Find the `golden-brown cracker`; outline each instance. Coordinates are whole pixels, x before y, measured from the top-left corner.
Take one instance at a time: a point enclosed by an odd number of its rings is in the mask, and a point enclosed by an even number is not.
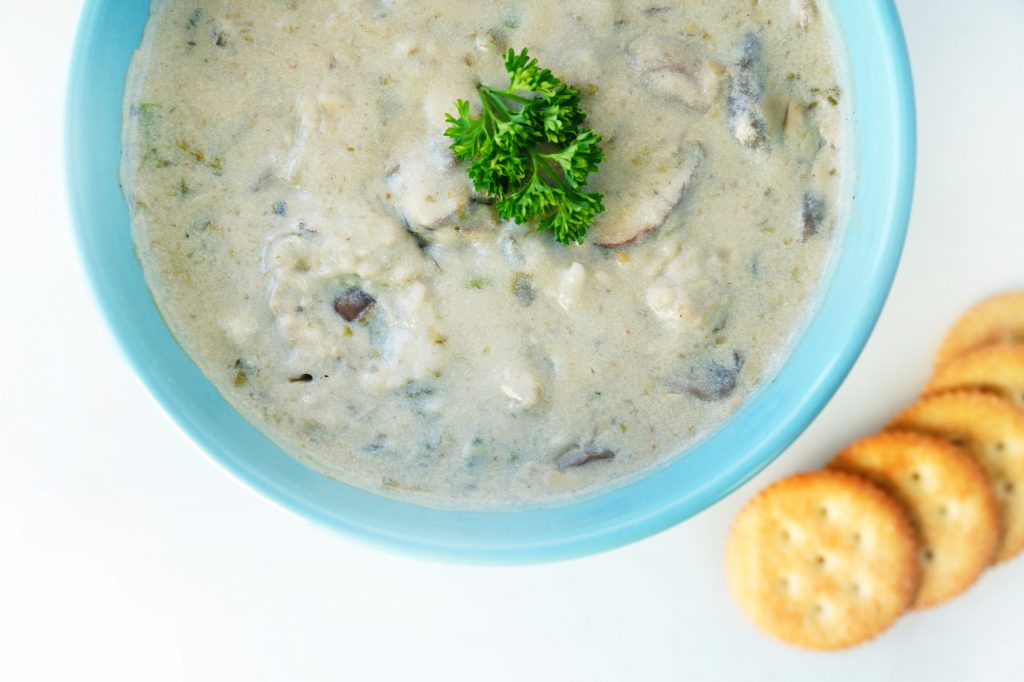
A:
[[[1014,402],[1019,407],[1024,408],[1024,344],[998,343],[975,349],[952,359],[937,369],[936,373],[926,390],[932,392],[956,388],[965,388],[978,389],[997,393]]]
[[[1004,398],[979,391],[954,390],[924,396],[892,421],[888,428],[922,432],[936,435],[961,446],[975,456],[993,485],[1001,514],[1003,532],[996,560],[1001,561],[1014,555],[1024,547],[1024,412]]]
[[[753,498],[740,513],[731,530],[726,549],[726,568],[729,585],[742,611],[763,630],[786,643],[813,649],[836,649],[856,644],[878,635],[914,602],[919,580],[918,543],[914,529],[900,505],[879,488],[863,478],[839,471],[823,471],[796,475],[772,485]]]
[[[929,607],[949,599],[973,583],[994,558],[1000,534],[1000,517],[995,495],[986,475],[973,457],[963,450],[939,438],[919,433],[893,431],[864,438],[850,445],[829,463],[829,468],[857,474],[869,479],[902,503],[918,531],[921,542],[921,586],[914,603],[917,608]]]
[[[954,358],[981,346],[998,342],[1024,341],[1024,291],[1002,293],[990,298],[976,305],[961,317],[948,332],[940,347],[936,360],[937,369]]]

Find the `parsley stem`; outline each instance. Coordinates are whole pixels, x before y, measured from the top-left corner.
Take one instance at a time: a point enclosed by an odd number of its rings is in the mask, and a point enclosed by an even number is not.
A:
[[[506,90],[493,91],[505,98],[509,99],[520,104],[525,104],[529,102],[531,98],[521,96],[517,95],[510,91]]]
[[[547,184],[557,186],[562,190],[568,189],[568,184],[559,166],[552,165],[548,160],[548,156],[530,149],[531,159],[534,173],[539,175]]]

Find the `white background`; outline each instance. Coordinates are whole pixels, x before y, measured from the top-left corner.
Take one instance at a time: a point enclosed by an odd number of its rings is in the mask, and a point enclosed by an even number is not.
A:
[[[968,594],[947,605],[905,618],[882,638],[839,655],[802,653],[775,643],[755,631],[733,607],[722,576],[722,548],[729,522],[752,492],[790,472],[818,466],[848,440],[879,427],[891,413],[909,402],[926,377],[931,356],[944,327],[970,302],[1000,289],[1024,286],[1024,0],[908,0],[900,1],[917,83],[920,129],[918,190],[906,254],[879,326],[849,379],[807,433],[760,477],[714,508],[655,538],[600,556],[554,565],[504,569],[442,566],[376,552],[282,512],[223,474],[166,419],[129,370],[99,317],[74,252],[67,212],[61,159],[63,95],[79,0],[0,0],[0,320],[0,680],[588,680],[941,680],[1020,679],[1024,628],[1024,557],[991,571]]]

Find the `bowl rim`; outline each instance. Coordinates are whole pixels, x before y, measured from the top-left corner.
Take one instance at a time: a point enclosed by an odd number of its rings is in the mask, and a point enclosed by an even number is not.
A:
[[[294,514],[380,548],[437,560],[486,564],[520,564],[559,560],[609,550],[641,539],[685,520],[725,497],[777,458],[820,412],[850,371],[875,325],[891,287],[905,239],[913,191],[916,156],[916,127],[912,80],[905,42],[893,0],[831,0],[846,20],[861,22],[875,31],[874,56],[864,54],[866,61],[875,61],[869,101],[880,108],[878,124],[887,137],[866,147],[875,170],[888,171],[883,182],[871,181],[887,190],[872,206],[879,215],[870,223],[878,242],[866,241],[857,253],[862,289],[841,293],[853,302],[824,325],[819,324],[824,308],[815,311],[784,366],[727,421],[734,439],[742,432],[742,415],[761,418],[761,429],[745,451],[701,474],[698,484],[685,491],[671,487],[692,482],[677,465],[703,448],[705,471],[724,427],[687,453],[625,485],[564,506],[509,512],[463,512],[432,509],[367,493],[312,472],[271,445],[292,464],[276,459],[249,461],[247,457],[269,443],[262,434],[228,437],[216,423],[207,423],[191,397],[198,382],[178,381],[151,351],[129,313],[131,293],[119,290],[108,271],[103,229],[109,222],[95,190],[109,181],[90,156],[106,143],[90,129],[110,112],[90,87],[105,84],[108,98],[117,93],[117,153],[120,157],[121,100],[124,92],[124,72],[117,73],[115,84],[99,70],[96,52],[115,48],[97,46],[101,15],[110,0],[87,0],[82,12],[70,68],[65,119],[66,182],[76,243],[95,299],[130,366],[152,396],[182,432],[222,468],[256,492]],[[774,422],[767,407],[758,414],[749,404],[774,391],[773,400],[785,395],[789,383],[803,390]],[[832,300],[838,283],[832,280],[818,297]],[[149,12],[149,0],[137,0],[129,12]],[[813,366],[799,370],[789,366],[798,355]],[[863,159],[865,148],[860,139],[854,141]],[[844,236],[841,263],[845,260],[848,235]],[[865,178],[858,165],[857,190]],[[644,482],[663,478],[655,487]],[[243,454],[243,444],[255,449]]]

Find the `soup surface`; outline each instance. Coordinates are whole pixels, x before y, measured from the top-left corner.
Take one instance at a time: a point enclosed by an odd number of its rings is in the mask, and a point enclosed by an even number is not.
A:
[[[475,509],[558,503],[616,485],[671,459],[720,424],[782,363],[816,296],[841,215],[847,121],[828,18],[811,0],[517,1],[166,0],[157,4],[130,72],[125,108],[123,179],[133,216],[134,240],[153,295],[176,338],[230,403],[292,455],[329,476],[380,493],[438,506]],[[588,187],[604,195],[604,206],[583,245],[562,246],[546,234],[501,220],[449,152],[445,118],[457,98],[473,101],[477,83],[505,86],[504,51],[524,48],[564,81],[580,88],[588,125],[604,136],[605,160]]]

